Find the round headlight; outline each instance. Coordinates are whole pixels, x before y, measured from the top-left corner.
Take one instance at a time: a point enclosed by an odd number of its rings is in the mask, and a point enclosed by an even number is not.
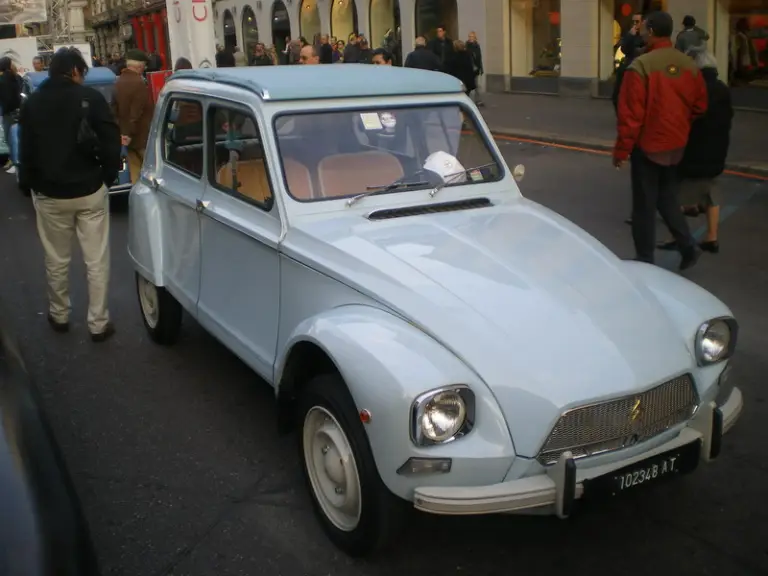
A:
[[[419,424],[424,436],[433,442],[442,442],[451,438],[461,429],[466,419],[467,409],[464,400],[458,392],[452,390],[438,393],[426,402],[421,413]]]
[[[724,320],[715,320],[705,323],[700,329],[700,335],[698,345],[700,360],[708,364],[717,362],[726,358],[730,353],[732,349],[732,332],[730,324]]]

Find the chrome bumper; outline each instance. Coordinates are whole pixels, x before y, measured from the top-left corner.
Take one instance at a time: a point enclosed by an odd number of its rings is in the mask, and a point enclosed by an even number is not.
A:
[[[109,188],[109,194],[111,195],[120,194],[124,194],[129,193],[133,185],[132,183],[128,183],[124,184],[114,185]]]
[[[584,481],[601,476],[654,456],[701,440],[700,461],[709,462],[719,454],[722,434],[729,431],[738,419],[743,408],[743,397],[738,387],[733,389],[728,399],[720,408],[713,402],[701,406],[693,420],[673,439],[651,450],[623,460],[591,468],[577,469],[570,452],[566,452],[544,474],[486,486],[470,487],[424,487],[416,489],[414,495],[414,507],[428,513],[451,515],[471,515],[516,512],[538,513],[543,508],[552,507],[552,513],[562,518],[569,516],[572,502],[582,497],[584,492]]]

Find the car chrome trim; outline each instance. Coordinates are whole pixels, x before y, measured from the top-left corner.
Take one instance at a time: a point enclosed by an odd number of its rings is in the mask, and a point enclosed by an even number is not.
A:
[[[364,216],[369,220],[376,221],[427,214],[458,211],[465,210],[490,207],[494,204],[486,197],[474,198],[430,204],[420,204],[412,206],[372,210]]]
[[[697,329],[694,341],[695,355],[698,366],[707,366],[725,361],[731,358],[734,354],[737,342],[739,328],[735,318],[728,316],[723,316],[710,319],[705,322]],[[730,328],[730,338],[728,347],[723,356],[714,362],[710,362],[703,360],[702,356],[701,341],[708,328],[715,322],[724,322]]]
[[[700,400],[692,376],[688,374],[683,374],[647,390],[604,401],[570,409],[561,414],[536,457],[542,465],[548,466],[556,463],[565,451],[572,452],[574,460],[621,449],[652,438],[692,418],[696,413]]]
[[[430,390],[420,395],[413,401],[411,408],[411,415],[410,436],[413,443],[418,446],[425,446],[444,445],[468,434],[473,429],[475,418],[475,400],[474,393],[469,386],[461,384],[456,384]],[[455,392],[461,397],[465,404],[466,414],[464,421],[459,429],[451,437],[439,442],[433,441],[424,436],[418,423],[422,408],[427,402],[435,396],[445,392]]]

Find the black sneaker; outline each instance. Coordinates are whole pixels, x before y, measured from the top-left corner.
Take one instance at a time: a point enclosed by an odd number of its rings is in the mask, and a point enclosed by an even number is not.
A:
[[[116,331],[114,326],[110,321],[103,331],[99,333],[91,333],[91,339],[93,342],[100,343],[106,341],[114,335]]]
[[[54,331],[58,333],[67,333],[69,330],[69,322],[59,322],[54,319],[50,313],[47,316],[47,320],[49,324]]]
[[[682,253],[682,259],[679,268],[680,272],[686,270],[694,266],[697,262],[702,252],[697,248],[694,247],[689,249]]]

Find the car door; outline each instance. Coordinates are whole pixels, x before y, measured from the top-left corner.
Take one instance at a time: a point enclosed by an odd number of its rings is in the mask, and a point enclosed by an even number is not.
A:
[[[204,174],[205,158],[203,139],[203,101],[185,96],[170,96],[167,103],[162,131],[162,159],[154,181],[160,204],[164,250],[163,255],[163,273],[166,287],[188,311],[195,315],[199,292],[200,272],[200,225],[198,212],[205,186]]]
[[[202,271],[198,307],[199,321],[266,380],[271,382],[277,337],[279,306],[279,268],[278,245],[281,232],[281,224],[271,185],[270,168],[263,147],[259,123],[251,111],[234,103],[213,100],[208,103],[206,113],[206,151],[208,172],[207,185],[201,212],[201,237]]]

